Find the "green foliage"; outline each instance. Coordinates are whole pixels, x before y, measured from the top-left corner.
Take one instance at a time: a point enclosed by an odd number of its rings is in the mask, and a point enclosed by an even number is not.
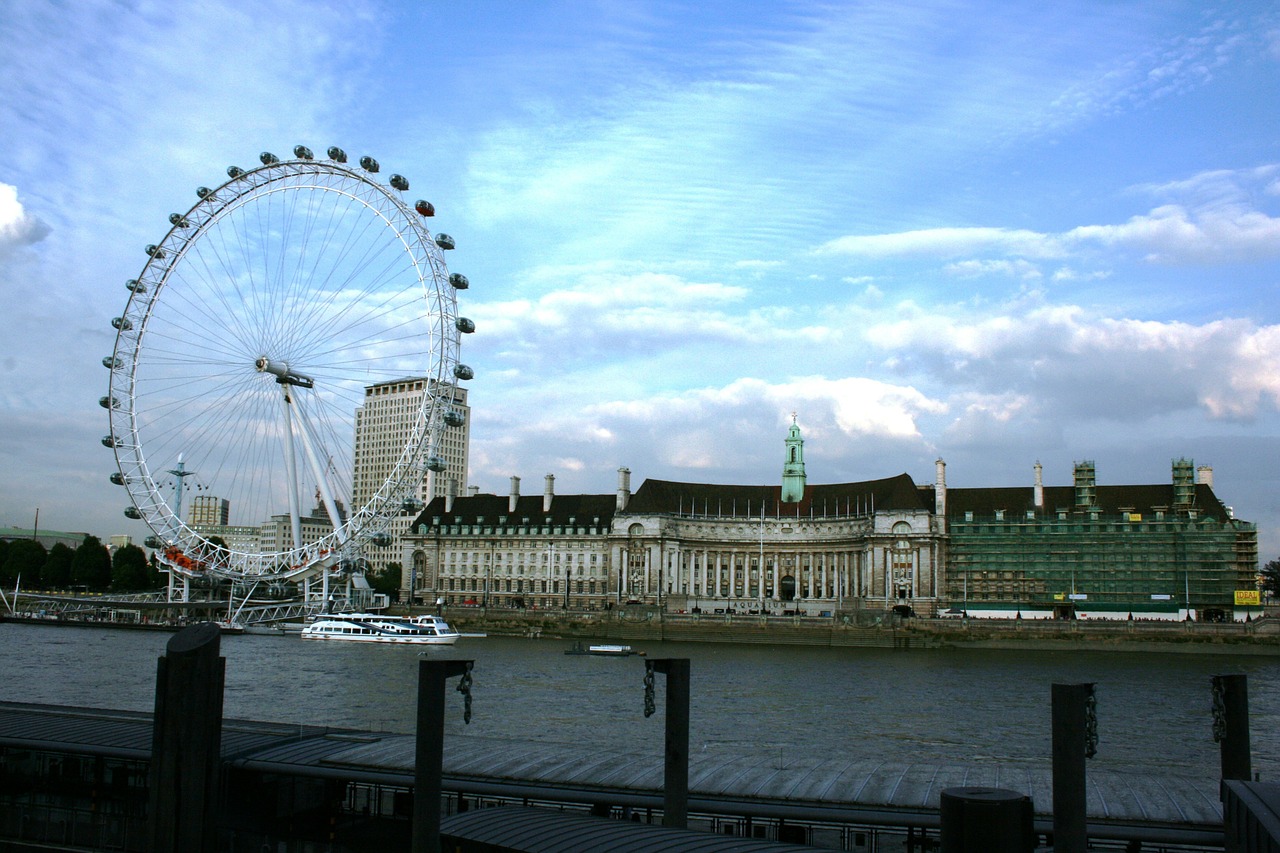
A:
[[[47,590],[60,589],[66,588],[70,584],[71,570],[75,550],[62,543],[55,543],[50,550],[46,560],[41,569],[39,579],[41,587]]]
[[[43,545],[37,541],[29,539],[17,539],[10,543],[7,557],[0,569],[0,582],[7,586],[17,583],[20,578],[29,587],[36,587],[40,581],[40,571],[47,557],[46,551]]]
[[[1261,579],[1261,589],[1274,597],[1280,597],[1280,559],[1273,559],[1262,566],[1259,571]]]
[[[106,546],[96,537],[88,535],[76,550],[71,565],[71,584],[77,586],[82,585],[93,591],[102,591],[107,589],[111,582],[112,567],[110,554]]]
[[[112,558],[111,585],[112,591],[138,591],[154,589],[159,584],[149,567],[145,550],[131,544],[118,549]]]
[[[398,599],[402,577],[402,568],[399,562],[391,562],[381,571],[366,573],[366,579],[374,592],[387,594],[393,600]]]

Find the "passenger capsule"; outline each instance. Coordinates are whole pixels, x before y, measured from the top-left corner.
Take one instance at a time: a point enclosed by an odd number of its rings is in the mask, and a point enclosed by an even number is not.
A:
[[[392,538],[390,534],[384,532],[380,532],[370,536],[370,543],[376,547],[388,547],[392,542]]]
[[[237,179],[245,174],[244,170],[236,166],[232,166],[227,169],[228,176],[233,179]]]
[[[442,249],[447,250],[451,250],[455,248],[455,240],[448,234],[441,233],[436,235],[435,240],[436,244]]]
[[[454,366],[453,372],[456,378],[463,380],[469,380],[474,378],[474,370],[465,364],[458,364]]]
[[[370,173],[377,173],[379,170],[379,164],[375,159],[367,155],[361,157],[359,161],[360,166]]]
[[[144,544],[146,547],[154,550],[163,547],[164,542],[158,537],[153,535],[151,536],[147,536],[144,540]]]
[[[307,160],[312,160],[314,156],[312,151],[304,145],[297,145],[293,150],[296,158]]]
[[[449,282],[456,290],[464,290],[469,288],[469,280],[465,275],[457,273],[452,273],[449,277]]]
[[[201,186],[197,190],[197,194],[200,199],[204,199],[211,195],[213,191],[210,188]]]
[[[460,317],[455,320],[455,327],[461,332],[467,334],[474,333],[476,328],[474,323],[470,318]]]
[[[407,513],[420,511],[424,505],[422,501],[411,497],[403,500],[401,508],[403,512]]]
[[[110,434],[102,437],[101,442],[105,447],[114,448],[118,446],[117,438],[112,434]]]
[[[409,182],[402,176],[398,174],[393,174],[389,180],[390,185],[395,189],[401,191],[408,191],[409,187]]]
[[[163,259],[166,255],[163,249],[154,244],[150,244],[145,247],[145,252],[152,257],[158,259]]]
[[[425,217],[433,217],[435,213],[434,206],[428,201],[420,199],[415,204],[415,210],[421,215]]]
[[[462,426],[465,421],[465,416],[459,411],[450,409],[444,413],[443,418],[445,424],[451,427],[457,427]]]
[[[113,356],[107,356],[102,359],[103,366],[109,369],[118,369],[124,366],[120,358]]]
[[[147,291],[147,287],[136,279],[131,279],[126,282],[126,288],[131,292],[139,294],[145,294]]]
[[[347,163],[347,156],[344,150],[335,146],[327,149],[327,156],[332,160],[339,163]]]
[[[172,225],[183,228],[189,227],[190,224],[188,219],[180,213],[173,213],[169,215],[169,220]]]
[[[124,509],[124,515],[131,519],[140,520],[142,516],[139,510],[133,506],[129,506]]]
[[[429,456],[426,460],[426,467],[433,472],[441,472],[445,470],[447,465],[444,459],[438,456]]]
[[[131,321],[124,317],[116,317],[111,320],[111,325],[118,330],[123,331],[129,331],[132,327]]]
[[[260,161],[265,165],[272,165],[279,162],[279,158],[271,152],[262,152],[259,156]]]
[[[119,400],[114,396],[102,396],[99,401],[100,406],[105,409],[117,409],[119,406]]]

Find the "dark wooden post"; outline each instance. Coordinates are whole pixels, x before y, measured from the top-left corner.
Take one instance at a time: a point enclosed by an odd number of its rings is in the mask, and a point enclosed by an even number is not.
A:
[[[1222,780],[1251,780],[1252,773],[1247,686],[1247,676],[1242,674],[1212,676],[1214,704],[1214,737],[1220,744],[1220,763]]]
[[[220,806],[220,742],[226,660],[220,656],[220,630],[215,623],[206,622],[187,627],[172,637],[158,663],[149,783],[149,836],[151,853],[212,853],[216,848],[218,810]]]
[[[445,711],[445,694],[448,678],[468,674],[473,664],[472,660],[422,660],[419,667],[412,838],[411,853],[441,853],[440,835]]]
[[[654,670],[666,674],[665,727],[665,742],[663,826],[687,828],[690,703],[690,659],[670,659],[656,659],[652,661]]]
[[[1087,684],[1052,684],[1052,768],[1053,790],[1053,848],[1056,853],[1086,853],[1087,843],[1086,759],[1093,755],[1090,731],[1090,705],[1095,685]]]

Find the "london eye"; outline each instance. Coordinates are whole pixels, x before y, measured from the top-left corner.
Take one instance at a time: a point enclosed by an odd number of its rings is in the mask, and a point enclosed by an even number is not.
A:
[[[451,409],[453,383],[471,378],[472,370],[459,362],[460,338],[475,325],[457,314],[456,290],[467,287],[466,277],[449,273],[443,252],[454,247],[453,238],[426,228],[435,208],[425,200],[406,202],[409,181],[396,173],[383,182],[373,157],[353,163],[335,146],[321,159],[301,145],[288,160],[264,152],[252,168],[231,167],[223,184],[198,188],[195,205],[171,216],[162,240],[145,248],[147,258],[137,278],[128,280],[125,311],[111,321],[116,331],[114,351],[102,361],[110,373],[109,392],[99,402],[110,414],[110,432],[102,442],[113,450],[118,469],[110,478],[128,492],[127,516],[144,521],[153,533],[147,540],[167,569],[182,577],[295,580],[328,573],[357,561],[368,544],[385,544],[390,521],[412,503],[425,476],[446,469],[441,444],[445,428],[462,424],[462,414]],[[369,386],[404,377],[428,377],[428,389],[416,410],[403,412],[409,435],[384,481],[353,506],[354,422]],[[184,495],[203,490],[228,509],[217,525],[193,523]]]

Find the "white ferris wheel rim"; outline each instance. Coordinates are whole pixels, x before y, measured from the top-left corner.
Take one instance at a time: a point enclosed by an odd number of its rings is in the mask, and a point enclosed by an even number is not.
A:
[[[128,282],[129,298],[117,326],[106,406],[119,476],[111,478],[128,490],[132,513],[152,528],[161,560],[180,575],[286,579],[304,577],[352,561],[408,507],[428,468],[436,470],[454,383],[469,372],[458,364],[461,324],[442,248],[452,246],[445,234],[433,238],[423,222],[431,206],[411,208],[400,195],[408,183],[393,175],[390,189],[374,178],[378,165],[365,157],[359,169],[341,159],[317,160],[299,146],[297,159],[281,161],[264,153],[261,167],[228,170],[229,180],[201,196],[186,214],[174,214],[163,241],[147,249],[148,258],[139,277]],[[351,477],[355,414],[367,386],[411,376],[428,379],[408,436],[388,476],[354,507]],[[229,500],[237,523],[250,528],[287,516],[289,529],[273,546],[221,545],[183,518],[183,495],[193,485]],[[302,519],[308,481],[315,484],[317,511]],[[328,518],[332,529],[308,536],[300,524]]]

